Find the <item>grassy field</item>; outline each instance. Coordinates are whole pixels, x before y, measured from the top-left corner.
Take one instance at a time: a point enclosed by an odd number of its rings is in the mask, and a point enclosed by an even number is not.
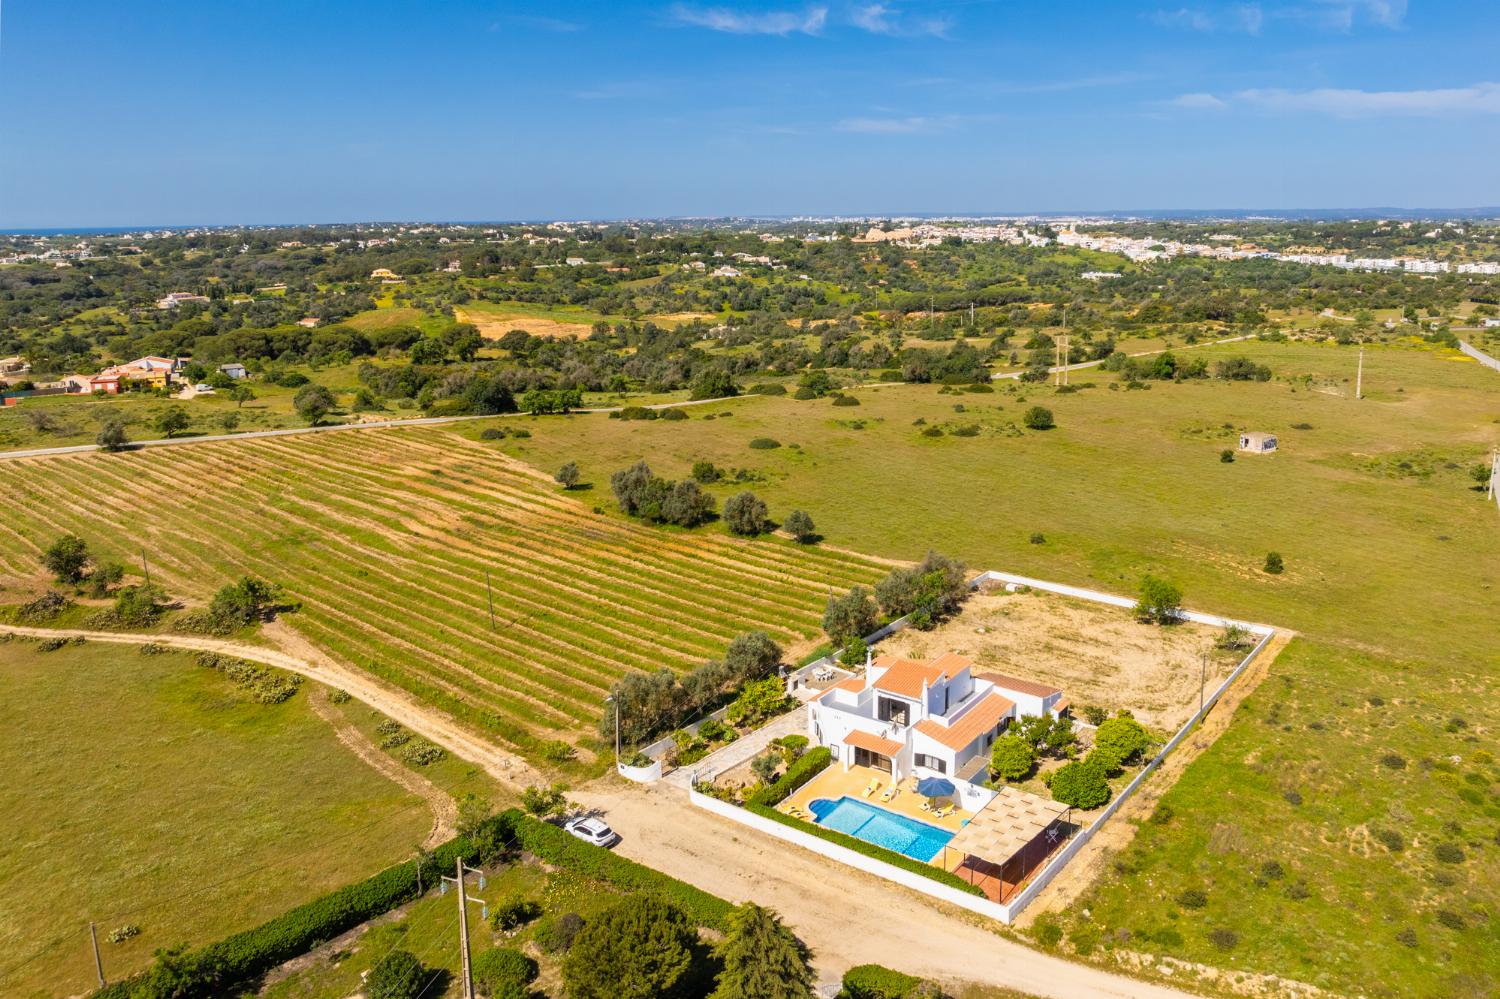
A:
[[[7,904],[0,911],[0,994],[15,996],[78,994],[95,985],[87,922],[97,921],[105,970],[112,979],[145,966],[153,950],[182,942],[199,944],[255,924],[323,891],[369,874],[410,854],[433,822],[428,807],[340,746],[331,728],[308,708],[309,687],[274,707],[255,703],[226,679],[183,654],[144,656],[126,647],[84,645],[43,653],[27,642],[0,643],[0,722],[9,737],[0,744],[0,807],[9,818],[0,869]],[[122,945],[107,942],[109,932],[128,923],[140,926],[140,934]]]
[[[1208,360],[1242,353],[1272,367],[1271,383],[1156,383],[1142,392],[1108,388],[1114,377],[1098,371],[1075,374],[1073,393],[1020,385],[987,395],[908,385],[858,391],[858,408],[782,398],[747,398],[696,410],[687,422],[623,422],[594,417],[544,424],[506,448],[543,468],[573,458],[595,477],[645,455],[659,474],[680,475],[697,459],[753,469],[774,516],[805,508],[830,544],[887,555],[935,548],[990,567],[1132,594],[1144,572],[1178,580],[1190,606],[1296,629],[1303,634],[1219,743],[1202,755],[1167,799],[1174,817],[1148,826],[1105,881],[1066,915],[1066,929],[1095,960],[1129,950],[1293,977],[1365,995],[1481,995],[1500,990],[1496,910],[1500,899],[1500,797],[1496,796],[1493,681],[1500,667],[1500,518],[1466,474],[1500,439],[1500,378],[1452,351],[1407,345],[1366,348],[1364,402],[1353,400],[1355,349],[1335,345],[1256,342],[1201,348]],[[1277,454],[1219,461],[1241,428],[1275,432],[1282,443]],[[1059,426],[1045,433],[1020,429],[1021,413],[1036,403],[1052,408]],[[1280,857],[1286,877],[1263,890],[1253,883],[1260,864]],[[1190,888],[1206,891],[1207,907],[1186,911],[1171,900]],[[1394,853],[1371,836],[1376,828],[1401,832],[1404,848]],[[1260,568],[1272,549],[1284,555],[1286,572],[1272,577]],[[1434,856],[1438,842],[1459,846],[1464,859],[1447,864]],[[751,450],[748,441],[765,435],[783,443],[775,450]],[[1234,934],[1226,949],[1207,936],[1218,928]],[[1308,897],[1288,899],[1288,882],[1304,884]]]
[[[286,622],[333,656],[396,683],[533,755],[539,738],[582,739],[592,730],[609,685],[626,671],[690,667],[721,654],[733,636],[756,627],[793,646],[816,637],[826,590],[879,577],[882,569],[871,560],[777,541],[746,542],[715,529],[693,534],[649,527],[589,512],[601,486],[570,496],[488,444],[471,441],[446,428],[415,428],[207,444],[154,452],[73,455],[0,464],[0,479],[16,514],[0,525],[0,583],[35,578],[37,551],[63,532],[76,532],[105,555],[125,560],[144,544],[161,579],[173,594],[200,600],[225,581],[250,572],[283,584],[304,606]],[[495,630],[490,627],[486,573],[492,581]]]

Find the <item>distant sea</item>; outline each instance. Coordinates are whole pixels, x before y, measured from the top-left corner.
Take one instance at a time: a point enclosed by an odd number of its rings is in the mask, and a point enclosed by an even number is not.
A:
[[[1418,220],[1469,219],[1500,219],[1500,205],[1468,208],[1400,208],[1394,207],[1275,209],[1093,209],[969,212],[910,212],[896,211],[839,214],[793,213],[782,215],[756,214],[709,216],[623,216],[612,219],[597,218],[586,220],[601,225],[626,222],[698,222],[815,220],[819,222],[899,218],[982,219],[1078,217],[1162,221],[1245,221],[1252,220],[1285,221],[1312,220],[1345,221],[1380,218]],[[145,232],[184,231],[199,229],[281,229],[303,227],[332,227],[352,225],[498,225],[541,224],[551,221],[582,221],[563,218],[495,220],[361,220],[340,222],[226,223],[199,225],[158,225],[0,229],[0,235],[49,236],[98,236]]]

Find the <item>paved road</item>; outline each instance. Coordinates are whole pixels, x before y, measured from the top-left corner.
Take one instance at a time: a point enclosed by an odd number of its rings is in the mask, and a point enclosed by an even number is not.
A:
[[[129,442],[128,450],[274,437],[292,436],[319,433],[447,424],[505,416],[518,417],[530,414],[514,413],[477,416],[472,415],[414,418],[255,431],[240,433],[147,440]],[[98,450],[95,444],[0,452],[0,460],[41,457],[90,452]],[[713,399],[651,404],[643,408],[658,410],[703,405],[734,400],[741,397],[719,397]],[[574,413],[606,413],[618,411],[625,407],[575,408]]]

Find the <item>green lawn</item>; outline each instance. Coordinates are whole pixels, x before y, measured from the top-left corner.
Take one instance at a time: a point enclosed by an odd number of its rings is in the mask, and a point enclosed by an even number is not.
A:
[[[1074,374],[1072,394],[1046,387],[1002,386],[992,395],[906,385],[857,391],[859,407],[754,396],[697,410],[684,422],[626,422],[595,417],[535,422],[530,439],[507,441],[506,449],[546,469],[571,458],[595,481],[643,456],[660,475],[681,476],[698,458],[752,470],[774,517],[804,508],[830,544],[888,556],[909,556],[930,547],[990,567],[1130,594],[1147,571],[1179,581],[1192,607],[1296,629],[1303,634],[1219,743],[1192,766],[1171,796],[1172,821],[1149,828],[1066,922],[1094,959],[1109,960],[1102,941],[1129,930],[1129,948],[1298,978],[1369,995],[1487,995],[1500,987],[1495,911],[1500,881],[1500,800],[1495,797],[1494,679],[1500,666],[1500,517],[1467,475],[1500,439],[1500,377],[1450,351],[1411,344],[1366,348],[1364,402],[1353,401],[1354,347],[1254,342],[1195,350],[1209,359],[1248,354],[1277,373],[1272,383],[1153,383],[1149,390],[1110,389],[1114,377],[1098,370]],[[1251,884],[1259,863],[1279,856],[1310,893],[1301,901]],[[1281,451],[1220,462],[1241,428],[1276,432]],[[1168,926],[1169,899],[1190,886],[1208,891],[1208,909],[1178,915],[1181,942],[1151,932]],[[1058,427],[1045,433],[1019,429],[1022,412],[1038,403],[1054,410]],[[1374,825],[1402,831],[1407,845],[1398,856],[1365,836]],[[1431,852],[1439,839],[1462,844],[1463,862],[1443,865]],[[1272,577],[1260,569],[1269,550],[1283,554],[1287,571]],[[1205,934],[1230,929],[1238,942],[1222,951]],[[1457,912],[1464,930],[1438,923],[1438,911]],[[762,435],[782,442],[774,451],[747,447]],[[1298,788],[1306,804],[1294,810],[1281,795]],[[1379,762],[1387,751],[1406,761],[1400,771]],[[1372,693],[1388,703],[1379,713],[1368,705]],[[1409,926],[1417,946],[1396,939]],[[977,437],[951,433],[973,424]],[[722,497],[745,486],[715,487]]]
[[[132,648],[85,644],[42,654],[31,642],[0,643],[0,724],[9,737],[0,744],[0,809],[9,817],[0,868],[7,901],[0,913],[0,993],[11,996],[78,994],[95,985],[87,925],[97,921],[106,973],[114,979],[145,966],[155,948],[206,942],[257,923],[339,885],[364,877],[408,855],[432,825],[429,808],[341,747],[330,727],[308,708],[306,688],[279,706],[252,703],[229,681],[183,654],[142,655]],[[126,924],[138,925],[142,933],[123,945],[107,942],[109,931]]]

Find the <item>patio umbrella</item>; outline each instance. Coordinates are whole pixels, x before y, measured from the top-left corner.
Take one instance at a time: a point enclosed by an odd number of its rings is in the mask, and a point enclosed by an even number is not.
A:
[[[936,777],[924,777],[917,782],[917,793],[925,797],[932,798],[948,797],[954,794],[956,789],[954,784],[947,779]]]

